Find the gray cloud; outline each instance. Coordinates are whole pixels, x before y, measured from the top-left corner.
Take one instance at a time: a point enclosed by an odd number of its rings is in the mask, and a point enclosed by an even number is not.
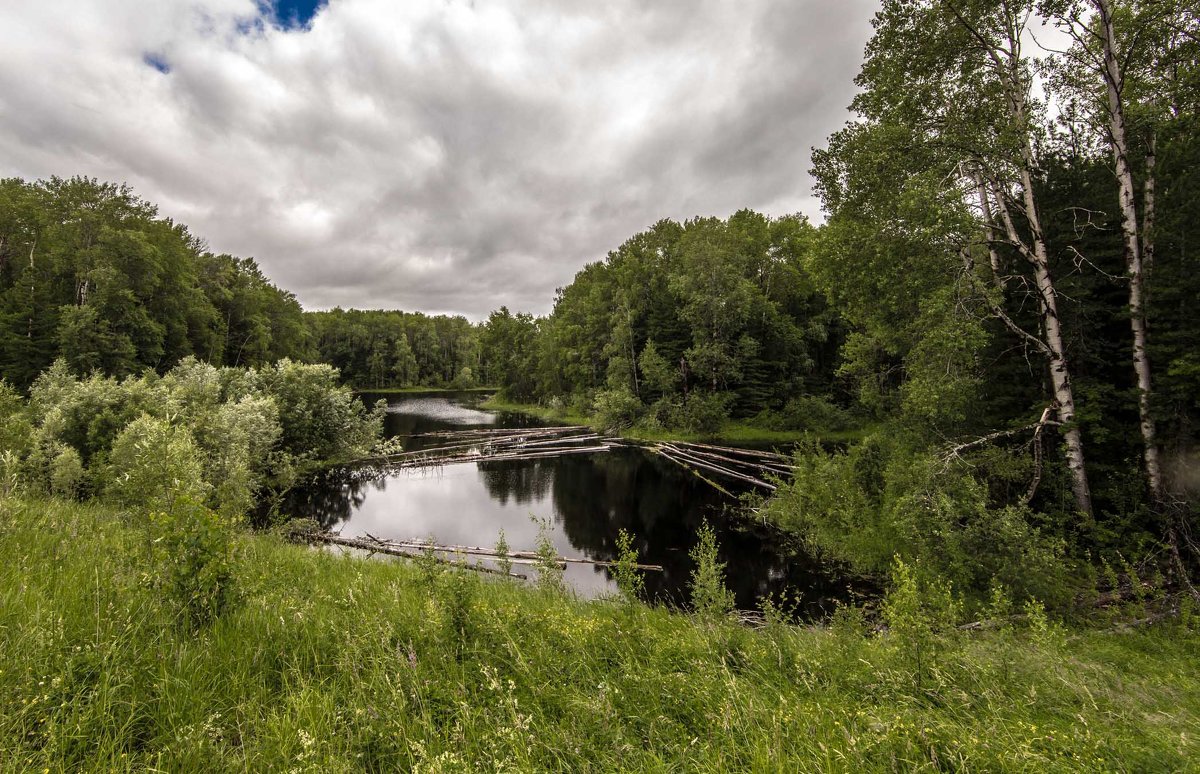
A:
[[[810,149],[844,121],[875,0],[775,0],[576,3],[552,0],[412,0],[332,0],[304,30],[283,30],[264,22],[255,1],[64,0],[7,8],[0,29],[0,174],[28,177],[82,174],[128,183],[218,250],[256,258],[273,281],[293,291],[307,307],[388,307],[483,316],[501,304],[542,314],[579,269],[662,217],[723,216],[745,206],[777,215],[799,211],[816,216],[808,173]]]

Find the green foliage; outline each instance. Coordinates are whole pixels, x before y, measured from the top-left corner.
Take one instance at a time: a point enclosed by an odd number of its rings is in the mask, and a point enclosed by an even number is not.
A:
[[[645,385],[651,393],[664,394],[673,392],[680,381],[681,375],[678,368],[667,361],[660,353],[654,341],[651,339],[646,342],[638,359],[638,367]]]
[[[724,585],[724,572],[725,564],[719,561],[715,531],[705,522],[698,531],[696,543],[689,553],[694,565],[691,578],[691,599],[693,612],[703,620],[716,621],[728,616],[734,609],[734,596]]]
[[[203,467],[199,450],[187,428],[172,426],[165,420],[143,415],[128,425],[114,441],[105,473],[104,495],[116,503],[131,510],[144,508],[173,513],[177,504],[203,501],[209,488],[203,477]]]
[[[136,197],[129,188],[78,177],[27,183],[18,179],[0,180],[0,341],[0,375],[24,389],[58,357],[77,374],[103,373],[117,378],[150,369],[165,369],[191,353],[216,364],[259,365],[285,356],[306,357],[309,351],[296,298],[270,284],[252,261],[212,255],[182,226],[159,216],[154,206]]]
[[[236,585],[233,525],[227,518],[180,496],[170,512],[151,512],[149,528],[151,552],[150,569],[144,581],[159,593],[177,619],[191,628],[199,628],[210,624],[229,610],[236,600]]]
[[[614,389],[602,390],[596,393],[595,401],[593,406],[595,421],[608,432],[614,432],[632,426],[645,413],[645,405],[626,387],[622,386]]]
[[[1021,599],[1032,597],[1061,602],[1070,592],[1062,542],[1036,526],[1036,516],[1025,505],[992,505],[986,487],[963,465],[915,449],[895,431],[886,431],[842,451],[825,451],[812,441],[796,450],[794,477],[767,506],[766,513],[779,526],[802,537],[813,549],[862,573],[881,575],[887,572],[897,554],[906,562],[918,564],[948,579],[965,592],[981,597],[995,580],[1002,583]]]
[[[310,365],[284,359],[259,371],[264,391],[272,397],[278,410],[281,428],[280,445],[283,450],[297,458],[320,460],[340,460],[359,454],[371,446],[380,433],[383,413],[382,408],[369,413],[350,390],[340,385],[336,369],[326,364]]]
[[[283,485],[314,464],[364,454],[379,434],[381,413],[367,412],[348,389],[337,384],[336,375],[328,366],[309,366],[285,361],[262,371],[215,367],[188,356],[162,378],[151,374],[119,380],[97,374],[79,380],[60,359],[35,380],[27,407],[0,398],[0,431],[11,428],[13,468],[38,490],[77,496],[93,489],[128,507],[151,504],[164,511],[178,495],[201,501],[233,520],[250,511],[265,483]],[[285,440],[283,421],[292,423]],[[288,412],[280,412],[281,401],[287,401]]]
[[[547,592],[557,595],[563,594],[566,590],[564,579],[565,568],[559,560],[559,554],[552,541],[551,527],[548,520],[531,517],[538,526],[538,533],[535,545],[535,565],[538,587]]]
[[[841,431],[851,427],[851,418],[846,410],[832,403],[828,399],[821,396],[802,395],[791,399],[779,410],[765,410],[754,417],[753,424],[757,427],[784,430],[804,430],[817,433],[827,433]]]
[[[511,549],[508,543],[503,529],[500,529],[498,537],[494,547],[495,552],[498,556],[496,563],[497,569],[504,574],[508,575],[512,573],[513,563],[510,556]]]
[[[305,326],[315,344],[320,360],[337,368],[344,381],[360,389],[406,387],[419,385],[463,389],[473,387],[479,382],[481,364],[480,329],[460,316],[429,315],[397,311],[342,309],[338,308],[330,311],[306,312],[304,318]]]
[[[954,645],[953,635],[960,616],[960,606],[953,596],[950,585],[937,578],[925,578],[897,557],[892,569],[892,586],[883,602],[882,609],[883,620],[887,623],[889,641],[909,664],[917,690],[922,689],[928,672],[938,667],[937,661],[942,650]]]
[[[615,561],[610,568],[612,576],[622,596],[629,605],[635,604],[640,600],[645,588],[645,580],[641,571],[637,568],[638,560],[638,553],[633,544],[633,537],[623,528],[618,531],[616,542],[617,555]]]
[[[49,492],[55,496],[67,499],[76,499],[81,494],[86,481],[86,473],[79,454],[72,447],[62,447],[50,462],[49,471]]]
[[[461,568],[455,568],[441,574],[438,594],[442,609],[443,622],[448,640],[460,658],[474,637],[474,629],[472,607],[478,593],[479,577],[477,573]]]
[[[804,384],[816,392],[831,386],[836,343],[834,318],[800,266],[810,247],[815,229],[798,215],[774,219],[742,210],[726,220],[699,217],[681,224],[666,220],[628,240],[603,261],[586,266],[559,294],[552,314],[543,320],[511,315],[505,307],[493,314],[480,338],[490,376],[515,400],[546,402],[553,398],[595,397],[607,412],[603,423],[618,427],[645,412],[634,404],[652,405],[658,425],[706,433],[720,424],[716,414],[750,416],[782,402]]]

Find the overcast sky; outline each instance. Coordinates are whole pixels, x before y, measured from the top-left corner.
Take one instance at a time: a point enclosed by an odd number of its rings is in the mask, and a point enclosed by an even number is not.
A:
[[[729,214],[745,206],[774,215],[798,212],[819,217],[808,174],[810,150],[844,122],[876,1],[862,0],[333,0],[312,11],[313,0],[265,8],[254,0],[7,0],[0,9],[0,177],[88,176],[127,183],[218,251],[254,257],[273,282],[294,292],[306,308],[398,308],[482,318],[499,305],[543,314],[578,270],[660,219]]]

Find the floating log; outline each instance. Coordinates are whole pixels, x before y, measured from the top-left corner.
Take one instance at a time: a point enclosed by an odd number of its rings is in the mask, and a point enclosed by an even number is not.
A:
[[[701,474],[695,467],[676,458],[660,448],[656,447],[647,447],[650,452],[657,454],[678,465],[694,475],[698,478],[727,496],[734,497],[734,495],[714,481]]]
[[[669,444],[665,444],[660,447],[674,454],[686,462],[690,464],[712,472],[745,481],[772,491],[777,490],[776,486],[760,479],[719,466],[691,455],[683,450]]]
[[[308,541],[358,549],[387,555],[416,560],[423,557],[397,547],[392,546],[385,542],[362,538],[348,538],[330,533],[316,532],[303,536]],[[525,580],[528,576],[522,574],[510,573],[480,565],[472,565],[435,556],[430,558],[441,563],[485,573],[509,576]]]
[[[693,447],[712,450],[736,455],[760,457],[778,460],[788,463],[792,463],[792,458],[786,455],[775,452],[771,452],[735,447],[724,447],[701,443],[677,441],[675,444],[683,447]]]
[[[794,467],[785,467],[776,463],[769,463],[744,459],[739,459],[698,449],[687,448],[687,452],[694,456],[727,463],[741,467],[750,468],[761,472],[766,471],[784,474],[790,474],[794,472]]]
[[[393,540],[380,540],[384,544],[428,550],[445,553],[458,553],[498,559],[506,558],[512,561],[539,561],[540,557],[535,551],[513,551],[501,553],[492,548],[457,545],[442,545],[420,540],[397,541]],[[616,564],[616,562],[579,557],[558,556],[554,560],[560,564],[574,563],[608,567]],[[662,565],[637,563],[632,566],[637,569],[652,571],[663,571]]]

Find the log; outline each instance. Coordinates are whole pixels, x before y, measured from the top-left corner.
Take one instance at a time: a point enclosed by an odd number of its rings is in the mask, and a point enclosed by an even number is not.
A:
[[[310,542],[317,542],[368,551],[387,555],[416,560],[422,557],[386,544],[364,539],[346,538],[328,533],[312,533],[303,537]],[[431,557],[437,562],[476,571],[518,578],[524,580],[528,578],[525,574],[507,573],[497,569],[457,562],[438,557]]]
[[[727,496],[733,498],[733,494],[715,482],[701,474],[696,468],[676,458],[660,448],[656,447],[648,447],[650,451],[659,455],[683,468],[694,475],[698,478]]]
[[[766,488],[771,491],[775,491],[777,487],[769,483],[756,478],[721,467],[699,459],[671,445],[665,445],[665,448],[674,453],[685,461],[709,471],[745,481]]]
[[[457,545],[441,545],[419,540],[388,540],[369,535],[367,536],[379,544],[391,546],[413,548],[444,553],[458,553],[498,559],[505,558],[515,562],[527,563],[539,561],[541,557],[534,551],[515,551],[501,553],[492,548]],[[571,557],[559,556],[554,559],[558,564],[574,563],[601,566],[614,566],[616,562],[579,557]],[[636,563],[632,565],[637,569],[653,571],[663,571],[662,565]]]
[[[794,473],[794,468],[771,463],[755,462],[747,460],[741,460],[698,449],[687,449],[688,454],[698,457],[725,462],[734,465],[751,468],[760,471],[767,471],[785,474]]]
[[[752,456],[761,457],[778,460],[791,463],[792,459],[789,456],[775,452],[767,452],[756,450],[737,447],[725,447],[699,443],[678,441],[676,444],[680,446],[707,449],[745,456]]]

